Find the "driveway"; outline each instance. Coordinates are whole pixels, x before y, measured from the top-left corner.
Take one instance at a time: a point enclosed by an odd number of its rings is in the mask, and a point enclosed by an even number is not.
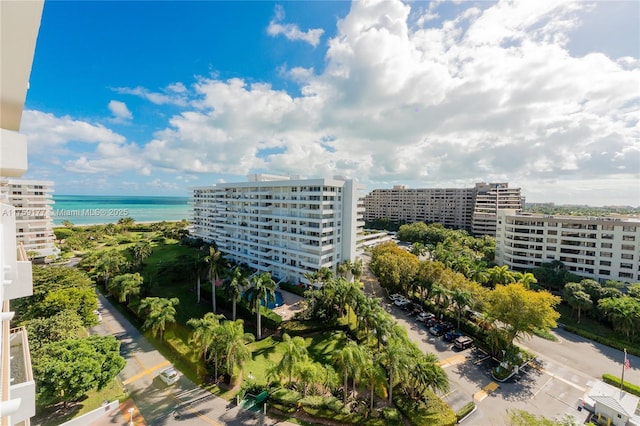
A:
[[[240,426],[259,425],[294,425],[287,422],[281,422],[266,418],[261,414],[231,406],[229,402],[202,389],[186,377],[182,375],[177,383],[168,387],[159,379],[158,374],[171,363],[150,344],[148,340],[125,318],[115,309],[108,299],[99,294],[99,309],[102,315],[102,323],[92,328],[92,332],[101,335],[114,335],[121,343],[121,354],[126,360],[126,365],[119,376],[134,404],[134,421],[136,425],[178,425],[182,426],[211,425],[236,425]],[[127,425],[129,420],[128,409],[96,425]]]

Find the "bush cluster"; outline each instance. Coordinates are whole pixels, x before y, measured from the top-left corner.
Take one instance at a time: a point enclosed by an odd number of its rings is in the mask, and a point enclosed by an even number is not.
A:
[[[625,381],[623,385],[623,389],[628,392],[636,396],[640,396],[640,386]],[[620,387],[621,379],[617,377],[610,374],[603,374],[602,378],[604,382],[617,387]]]

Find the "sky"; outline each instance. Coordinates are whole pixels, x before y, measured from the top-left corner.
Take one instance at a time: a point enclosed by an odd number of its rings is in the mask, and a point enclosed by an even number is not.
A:
[[[21,126],[29,141],[29,170],[24,178],[54,180],[56,194],[189,196],[189,187],[245,181],[248,174],[265,173],[313,178],[340,175],[355,178],[367,191],[402,184],[412,188],[471,187],[477,182],[506,182],[520,189],[529,202],[640,206],[640,3],[636,1],[398,1],[206,1],[184,2],[154,1],[47,1],[44,8]]]

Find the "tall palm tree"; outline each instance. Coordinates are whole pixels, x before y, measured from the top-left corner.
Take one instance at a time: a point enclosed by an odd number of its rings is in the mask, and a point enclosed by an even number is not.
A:
[[[121,254],[114,250],[110,250],[102,253],[96,262],[95,271],[103,276],[105,287],[108,286],[109,278],[115,273],[122,271],[126,265],[127,262],[125,257]]]
[[[143,261],[151,255],[152,251],[152,247],[150,241],[144,241],[137,244],[130,249],[131,253],[136,265],[142,265]]]
[[[216,302],[215,285],[217,281],[219,276],[223,269],[226,263],[226,259],[224,258],[222,253],[213,246],[209,248],[209,254],[203,259],[206,264],[208,264],[208,277],[210,281],[211,285],[212,299],[212,312],[216,313]]]
[[[351,273],[353,276],[354,280],[358,281],[362,276],[364,271],[363,260],[357,257],[353,260],[351,268]]]
[[[487,268],[486,263],[481,261],[477,261],[470,264],[469,274],[466,276],[470,279],[475,281],[480,284],[484,284],[488,282],[489,276],[487,272]]]
[[[365,383],[366,383],[370,393],[370,405],[369,409],[372,413],[374,406],[374,396],[375,388],[385,383],[386,377],[379,364],[376,358],[370,350],[366,349],[363,352],[363,364],[361,372],[361,376]]]
[[[145,330],[151,330],[153,335],[155,336],[159,334],[162,341],[163,335],[166,328],[167,324],[176,322],[176,311],[175,306],[179,305],[179,298],[173,298],[170,299],[154,297],[149,297],[142,300],[139,307],[139,311],[145,312],[145,320],[143,326]]]
[[[345,279],[348,279],[351,271],[352,265],[351,259],[347,259],[338,264],[337,268],[338,276]]]
[[[515,282],[515,278],[513,272],[509,270],[507,264],[502,266],[495,266],[487,270],[489,277],[489,282],[494,286],[498,284],[509,284]]]
[[[306,397],[308,392],[309,386],[314,384],[318,382],[321,378],[323,374],[321,365],[315,362],[308,358],[306,358],[295,365],[296,374],[302,384],[303,388],[303,397]]]
[[[472,296],[470,292],[461,288],[455,288],[451,294],[451,299],[455,307],[456,312],[457,316],[457,327],[459,331],[461,319],[462,314],[467,307],[471,305],[472,301]]]
[[[529,272],[515,272],[514,275],[516,282],[523,284],[525,288],[529,289],[531,285],[537,283],[537,280],[533,273]]]
[[[389,403],[392,403],[392,397],[394,381],[398,373],[407,366],[407,354],[405,345],[402,340],[394,339],[389,339],[386,349],[383,355],[383,361],[386,367],[389,381],[388,385],[389,387],[388,399]]]
[[[129,230],[133,225],[135,221],[133,218],[126,216],[128,217],[119,218],[118,223],[125,232]]]
[[[236,306],[242,295],[242,289],[248,287],[249,283],[249,280],[245,272],[238,266],[229,272],[228,276],[223,285],[223,292],[232,300],[232,320],[236,321]]]
[[[408,386],[413,399],[419,394],[423,394],[427,389],[431,389],[435,392],[446,392],[449,388],[449,382],[446,374],[442,368],[437,364],[438,359],[432,354],[423,355],[419,350],[410,358],[413,362],[411,366],[411,370],[408,376]]]
[[[194,329],[191,336],[190,341],[193,344],[198,347],[205,361],[207,360],[208,351],[210,346],[212,345],[217,334],[219,334],[220,320],[225,317],[222,315],[216,315],[211,312],[207,312],[201,319],[192,318],[186,323]]]
[[[275,292],[276,284],[271,277],[270,272],[265,272],[258,275],[254,275],[251,280],[252,287],[245,291],[244,297],[249,303],[253,312],[256,313],[257,319],[256,323],[257,327],[257,331],[256,336],[259,341],[261,338],[261,304],[263,300],[267,304],[275,299]]]
[[[225,352],[227,373],[233,377],[236,368],[240,368],[240,376],[242,376],[242,369],[245,362],[251,359],[251,351],[246,344],[254,341],[253,335],[244,332],[243,320],[237,320],[235,321],[227,321],[222,324],[224,337],[226,345]]]
[[[363,355],[360,347],[355,341],[349,341],[343,348],[334,355],[333,359],[336,365],[343,375],[344,402],[346,405],[348,393],[348,380],[349,376],[352,376],[355,384],[356,376],[362,365],[363,361]]]
[[[431,289],[430,297],[434,302],[437,306],[437,316],[441,318],[442,316],[441,309],[445,309],[448,305],[449,301],[449,295],[450,293],[448,289],[443,286],[438,284],[434,284]]]
[[[288,386],[291,386],[294,370],[297,364],[308,358],[308,353],[306,348],[304,339],[302,337],[298,336],[292,338],[285,332],[282,337],[283,341],[283,355],[278,366],[280,371],[288,375]]]

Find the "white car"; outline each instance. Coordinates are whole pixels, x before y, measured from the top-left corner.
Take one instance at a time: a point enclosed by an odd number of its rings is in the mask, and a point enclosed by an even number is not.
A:
[[[405,306],[406,305],[412,302],[404,298],[401,299],[398,299],[394,301],[394,304],[399,307]]]
[[[169,386],[176,383],[179,379],[179,373],[173,366],[162,371],[159,376],[162,381],[168,386]]]
[[[395,294],[392,294],[388,297],[393,301],[395,301],[400,299],[404,299],[405,298],[401,295],[397,293],[393,293]]]

